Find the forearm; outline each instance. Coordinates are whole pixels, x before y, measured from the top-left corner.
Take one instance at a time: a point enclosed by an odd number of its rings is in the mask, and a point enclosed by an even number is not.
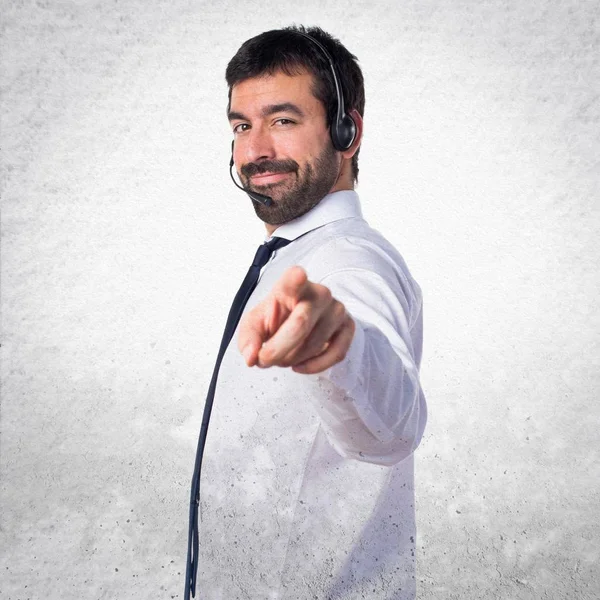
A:
[[[403,353],[401,348],[394,348],[382,332],[373,326],[355,319],[356,325],[355,337],[345,359],[319,376],[323,393],[319,399],[315,399],[315,406],[321,418],[329,440],[340,454],[363,461],[386,465],[392,465],[407,457],[416,449],[422,437],[427,417],[426,405],[420,384],[417,369],[407,351]]]

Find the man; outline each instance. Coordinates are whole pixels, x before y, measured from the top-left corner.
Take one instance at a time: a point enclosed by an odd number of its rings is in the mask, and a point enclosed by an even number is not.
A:
[[[226,79],[229,86],[228,116],[234,138],[233,161],[245,190],[271,197],[271,204],[252,199],[257,216],[266,224],[267,241],[276,236],[290,242],[272,255],[244,309],[237,331],[237,348],[231,344],[223,359],[203,458],[198,589],[199,597],[210,599],[406,599],[415,597],[413,453],[421,440],[426,420],[426,405],[419,381],[422,340],[421,293],[398,252],[362,218],[358,195],[354,192],[363,127],[364,97],[363,78],[355,58],[334,38],[319,29],[290,28],[263,33],[245,42],[227,66]],[[342,103],[354,124],[344,150],[335,149],[330,128]],[[333,71],[325,52],[332,56],[344,98],[337,98]]]

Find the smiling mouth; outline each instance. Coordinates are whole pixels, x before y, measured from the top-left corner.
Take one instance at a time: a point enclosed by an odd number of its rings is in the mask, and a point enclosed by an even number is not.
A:
[[[270,173],[268,172],[255,175],[249,178],[251,182],[256,185],[266,185],[276,183],[282,180],[290,174],[289,172],[284,172]]]

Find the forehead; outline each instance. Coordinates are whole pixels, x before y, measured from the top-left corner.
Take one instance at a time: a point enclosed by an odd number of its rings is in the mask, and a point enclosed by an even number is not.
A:
[[[244,80],[234,85],[231,91],[230,111],[243,113],[249,116],[253,113],[260,113],[262,108],[268,105],[281,104],[289,102],[300,106],[309,114],[324,112],[321,102],[313,95],[314,77],[305,71],[297,75],[290,76],[280,71],[270,75],[264,75]]]

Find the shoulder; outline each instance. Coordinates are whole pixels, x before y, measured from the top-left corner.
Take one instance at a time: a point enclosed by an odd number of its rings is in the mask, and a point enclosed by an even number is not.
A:
[[[374,229],[363,219],[350,219],[332,223],[311,232],[306,240],[307,247],[303,262],[313,274],[313,278],[323,278],[335,272],[350,270],[363,270],[377,274],[390,281],[397,279],[411,285],[416,285],[404,259],[396,247],[378,231]]]
[[[354,223],[353,226],[323,227],[320,232],[316,230],[310,244],[311,248],[307,253],[303,262],[310,280],[328,286],[338,287],[343,286],[345,290],[353,289],[362,295],[370,296],[375,291],[379,299],[383,295],[396,298],[410,315],[415,316],[421,310],[422,298],[421,289],[411,275],[407,265],[400,253],[383,235],[369,226],[363,219],[361,223]]]

